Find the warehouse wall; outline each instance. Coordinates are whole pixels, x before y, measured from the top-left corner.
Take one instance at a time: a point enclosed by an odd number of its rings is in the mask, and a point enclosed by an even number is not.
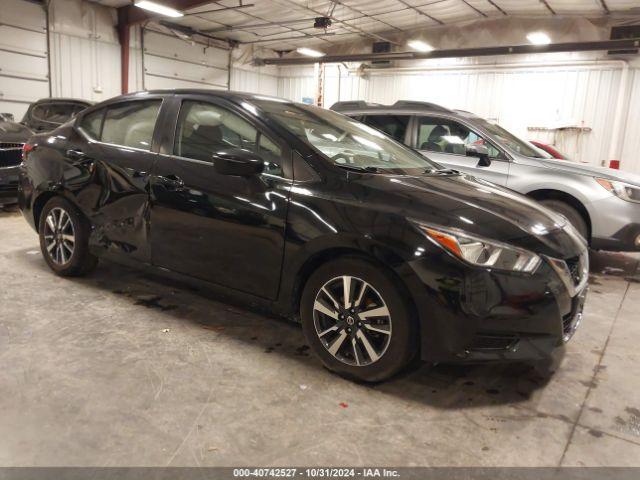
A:
[[[623,169],[640,173],[640,69],[632,66],[623,101],[621,132],[618,153],[612,155],[612,134],[624,65],[621,61],[593,60],[575,55],[555,55],[546,58],[544,65],[540,55],[512,59],[489,59],[490,64],[483,65],[473,61],[450,60],[396,69],[370,69],[363,72],[339,66],[326,67],[323,105],[328,107],[339,100],[364,100],[377,103],[390,104],[400,99],[431,101],[450,108],[467,110],[495,121],[522,137],[556,144],[573,158],[585,163],[600,165],[614,158],[621,160]],[[316,85],[313,67],[282,68],[278,91],[280,96],[300,101],[305,97],[314,97]],[[590,132],[554,131],[545,130],[566,126],[588,127]]]
[[[49,94],[47,47],[46,22],[45,12],[38,5],[20,0],[2,0],[2,8],[0,8],[0,112],[7,112],[13,114],[17,120],[21,119],[30,103]]]
[[[50,22],[50,52],[52,96],[81,98],[96,101],[107,99],[120,93],[120,49],[115,28],[116,21],[115,10],[81,0],[52,0],[49,8]]]

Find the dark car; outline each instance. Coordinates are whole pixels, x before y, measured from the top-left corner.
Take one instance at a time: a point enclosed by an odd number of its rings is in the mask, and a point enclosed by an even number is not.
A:
[[[32,103],[29,107],[23,118],[21,123],[35,132],[45,132],[50,131],[65,123],[86,108],[94,104],[92,102],[80,99],[64,98],[45,98]]]
[[[12,117],[8,114],[0,114],[0,206],[17,203],[17,197],[19,166],[22,156],[22,148],[24,144],[33,133],[30,129],[18,123],[12,121]]]
[[[23,145],[34,132],[44,132],[53,130],[69,120],[93,103],[85,100],[58,98],[40,99],[30,105],[21,123],[15,122],[13,114],[4,113],[0,114],[0,205],[13,204],[17,202],[18,166],[21,161]]]
[[[100,256],[202,284],[301,321],[309,345],[327,367],[348,377],[374,382],[391,376],[417,355],[431,362],[542,359],[570,338],[581,318],[588,273],[587,245],[566,220],[517,193],[442,167],[372,128],[335,112],[274,98],[240,93],[199,90],[174,90],[125,95],[89,108],[73,122],[47,135],[37,135],[26,145],[19,204],[27,221],[38,231],[45,262],[59,275],[82,275],[94,268]]]

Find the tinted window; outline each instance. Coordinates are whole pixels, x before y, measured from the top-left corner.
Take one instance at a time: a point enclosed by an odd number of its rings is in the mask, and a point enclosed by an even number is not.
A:
[[[400,142],[404,143],[407,127],[409,122],[410,116],[406,115],[367,115],[364,119],[364,123],[390,136]]]
[[[161,100],[149,100],[147,101],[136,101],[119,104],[116,106],[108,107],[104,121],[101,140],[107,143],[137,148],[145,150],[150,150],[156,120],[159,110],[161,104]]]
[[[251,101],[262,110],[261,114],[277,123],[321,154],[326,160],[337,166],[349,169],[365,170],[370,172],[401,173],[407,172],[416,173],[440,168],[440,166],[371,127],[338,113],[313,106],[256,98]],[[246,108],[250,110],[255,107],[247,102]]]
[[[212,154],[217,150],[236,147],[255,150],[257,143],[258,131],[249,123],[236,114],[217,106],[206,103],[191,101],[185,101],[181,109],[178,122],[176,140],[174,147],[174,154],[184,157],[207,161],[211,161]]]
[[[418,134],[417,145],[420,150],[442,153],[446,153],[460,155],[466,155],[466,145],[483,145],[487,147],[491,158],[497,158],[501,157],[501,152],[482,137],[467,127],[455,121],[449,119],[434,117],[420,117],[418,123]]]
[[[100,136],[102,127],[102,123],[105,111],[105,109],[101,109],[84,116],[81,121],[79,126],[89,137],[96,140],[100,140]]]
[[[265,162],[265,173],[282,176],[283,172],[281,165],[282,150],[276,143],[238,115],[224,108],[207,103],[192,101],[185,101],[182,106],[178,121],[177,132],[174,148],[174,155],[206,161],[211,161],[212,155],[216,150],[236,147],[257,151]]]

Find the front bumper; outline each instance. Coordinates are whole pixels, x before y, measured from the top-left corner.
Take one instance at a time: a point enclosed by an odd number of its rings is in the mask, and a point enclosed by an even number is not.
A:
[[[570,289],[549,261],[545,261],[533,275],[527,275],[473,268],[456,261],[430,258],[412,261],[409,266],[413,272],[414,283],[408,282],[420,318],[421,356],[423,360],[433,362],[535,361],[548,359],[571,338],[580,324],[587,290],[587,276],[583,277]],[[588,262],[585,250],[582,262]]]
[[[640,203],[629,202],[614,195],[594,202],[588,207],[592,225],[592,234],[591,247],[597,250],[620,251],[640,251]]]
[[[9,167],[0,168],[0,205],[11,204],[17,203],[19,174],[19,166]]]

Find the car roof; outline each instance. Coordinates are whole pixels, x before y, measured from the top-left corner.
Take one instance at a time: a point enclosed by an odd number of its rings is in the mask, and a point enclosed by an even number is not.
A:
[[[121,100],[129,98],[137,98],[149,95],[197,95],[210,96],[239,100],[253,99],[270,100],[281,102],[296,103],[290,100],[278,97],[247,92],[227,90],[205,89],[184,88],[182,89],[162,89],[139,91],[126,94],[113,98],[113,100],[117,99]]]
[[[375,114],[373,113],[384,114],[398,113],[407,114],[447,114],[455,117],[470,118],[476,117],[472,113],[461,110],[450,109],[434,103],[428,102],[405,100],[400,100],[391,105],[386,105],[361,101],[348,101],[338,102],[331,106],[331,110],[348,115],[359,114]]]
[[[65,103],[78,103],[83,104],[89,106],[95,104],[95,102],[82,99],[72,98],[56,97],[51,98],[42,98],[32,103],[34,104],[41,103],[58,103],[56,102]]]

